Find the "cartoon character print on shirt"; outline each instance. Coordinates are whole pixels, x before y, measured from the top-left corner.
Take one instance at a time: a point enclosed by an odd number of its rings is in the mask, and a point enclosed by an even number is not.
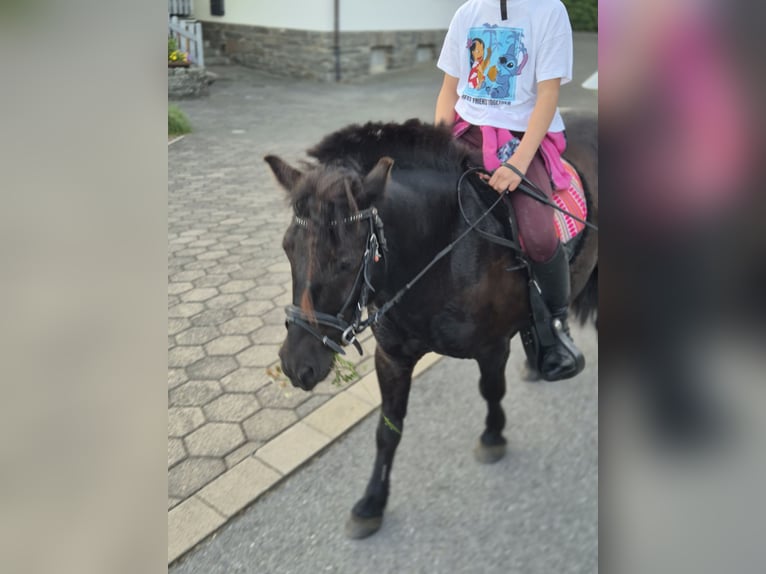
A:
[[[528,53],[523,41],[524,35],[523,29],[501,27],[485,24],[485,26],[470,28],[466,46],[469,52],[470,66],[468,82],[463,94],[465,98],[484,100],[489,99],[502,101],[507,103],[515,101],[516,78],[524,69],[528,60]]]

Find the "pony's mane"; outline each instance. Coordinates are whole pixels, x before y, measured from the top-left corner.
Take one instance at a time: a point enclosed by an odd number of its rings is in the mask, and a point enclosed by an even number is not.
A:
[[[349,161],[357,164],[364,174],[372,169],[381,157],[387,156],[395,160],[394,169],[427,168],[443,171],[462,171],[466,162],[480,162],[474,151],[454,139],[449,127],[426,124],[416,119],[411,119],[403,123],[380,123],[370,122],[363,125],[355,124],[348,126],[325,137],[320,143],[308,150],[308,155],[315,158],[323,165],[335,161]]]

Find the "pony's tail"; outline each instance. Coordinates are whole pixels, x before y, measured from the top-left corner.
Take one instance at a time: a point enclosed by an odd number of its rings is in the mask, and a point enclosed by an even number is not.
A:
[[[595,266],[585,286],[572,302],[573,316],[577,318],[582,326],[591,318],[597,326],[598,314],[598,265]]]

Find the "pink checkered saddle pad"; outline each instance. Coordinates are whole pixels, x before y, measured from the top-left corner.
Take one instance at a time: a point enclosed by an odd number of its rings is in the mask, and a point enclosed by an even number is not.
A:
[[[562,163],[571,177],[569,187],[555,192],[552,199],[559,207],[584,220],[587,220],[587,203],[582,181],[574,166],[562,158]],[[568,215],[554,209],[554,222],[559,239],[562,243],[566,243],[577,237],[581,233],[585,226]]]

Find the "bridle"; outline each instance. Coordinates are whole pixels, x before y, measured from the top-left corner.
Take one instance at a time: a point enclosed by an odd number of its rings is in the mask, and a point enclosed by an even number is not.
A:
[[[410,288],[426,274],[428,270],[451,251],[465,237],[504,199],[505,194],[500,194],[497,199],[473,222],[468,221],[460,199],[462,183],[467,176],[474,173],[488,173],[482,168],[470,168],[463,172],[457,183],[457,194],[461,212],[468,226],[455,240],[443,249],[412,279],[389,300],[366,319],[362,319],[363,310],[367,307],[370,292],[376,292],[370,281],[371,266],[387,255],[387,246],[384,234],[384,225],[376,207],[373,206],[341,220],[330,222],[330,226],[344,225],[365,220],[369,221],[369,227],[364,254],[354,283],[341,310],[335,315],[315,311],[309,315],[296,305],[289,305],[285,307],[286,325],[293,324],[299,326],[335,352],[345,356],[343,347],[352,344],[362,356],[362,348],[356,336],[377,321],[395,305]],[[539,201],[568,214],[568,212],[547,199],[542,192],[520,172],[509,165],[511,169],[519,174],[524,185],[518,186],[522,191]],[[313,325],[328,327],[341,333],[340,344],[318,331]],[[495,242],[506,245],[521,253],[521,249],[517,244],[479,230],[482,236],[486,238],[495,237]],[[342,317],[352,303],[353,297],[358,288],[359,293],[350,323]],[[294,218],[295,224],[308,229],[309,221],[295,214]],[[582,221],[588,225],[597,229],[588,222]]]
[[[381,249],[386,255],[387,247],[384,232],[384,226],[376,207],[370,207],[344,219],[331,222],[330,226],[344,225],[366,220],[370,223],[365,249],[356,278],[343,306],[336,315],[320,312],[306,313],[297,305],[288,305],[285,309],[288,324],[294,324],[302,328],[337,353],[344,355],[345,351],[340,345],[327,336],[318,332],[312,324],[321,325],[341,332],[340,340],[343,346],[353,344],[359,353],[363,354],[361,346],[356,336],[377,319],[377,317],[362,320],[362,314],[367,305],[370,293],[375,291],[370,279],[371,267],[381,259]],[[354,295],[360,289],[350,323],[344,319],[344,315],[351,304]],[[308,228],[308,220],[295,215],[294,220],[297,225]]]

